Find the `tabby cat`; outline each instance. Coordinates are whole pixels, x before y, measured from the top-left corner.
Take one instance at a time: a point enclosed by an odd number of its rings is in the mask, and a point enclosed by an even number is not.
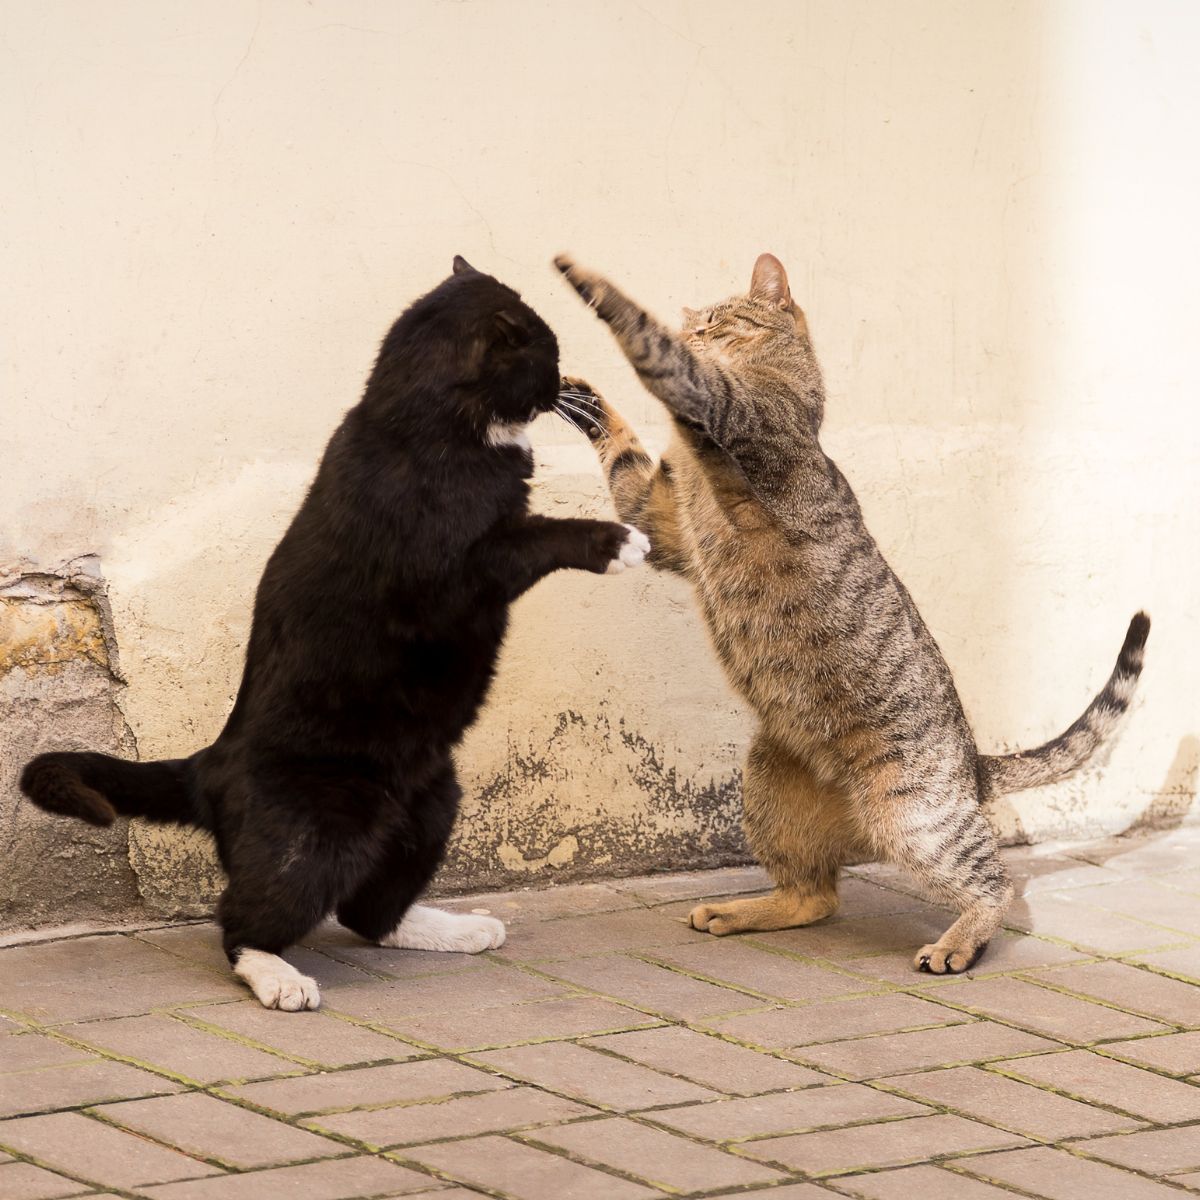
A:
[[[1014,892],[983,808],[993,796],[1061,779],[1082,766],[1112,732],[1129,704],[1142,664],[1150,619],[1142,612],[1132,619],[1113,674],[1087,710],[1063,735],[1032,751],[1000,757],[979,754],[946,663],[911,599],[865,528],[858,503],[844,477],[818,444],[825,393],[803,313],[793,302],[782,263],[765,253],[755,263],[749,293],[685,315],[682,333],[671,332],[607,281],[560,256],[555,265],[608,325],[644,384],[673,417],[673,442],[657,466],[616,411],[581,382],[563,391],[558,408],[596,443],[619,516],[647,533],[653,546],[649,562],[691,580],[723,668],[760,720],[745,769],[744,818],[748,842],[776,885],[767,896],[698,905],[689,915],[692,926],[717,935],[806,925],[836,911],[838,867],[850,861],[883,860],[909,869],[933,897],[961,914],[937,941],[918,950],[914,965],[933,974],[960,972],[973,965],[999,927]]]
[[[560,385],[556,336],[516,292],[459,257],[449,278],[406,309],[387,334],[362,398],[334,432],[307,496],[266,566],[257,591],[244,673],[232,712],[216,742],[185,759],[133,763],[97,753],[42,753],[25,767],[19,786],[42,809],[107,826],[119,814],[210,830],[229,881],[218,910],[228,961],[264,1006],[294,1011],[318,1007],[318,985],[279,956],[329,913],[364,939],[389,947],[476,952],[501,945],[506,927],[494,917],[446,912],[414,903],[434,875],[449,839],[460,795],[451,752],[480,709],[492,677],[512,601],[546,575],[563,567],[613,574],[642,563],[649,546],[638,530],[605,520],[547,518],[527,511],[533,460],[525,426],[555,404]]]

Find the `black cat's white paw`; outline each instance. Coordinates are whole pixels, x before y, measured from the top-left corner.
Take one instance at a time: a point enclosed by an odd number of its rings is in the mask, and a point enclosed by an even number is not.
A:
[[[617,554],[606,567],[605,574],[618,574],[630,568],[642,565],[650,551],[651,547],[649,540],[641,531],[626,523],[627,536],[620,546]]]
[[[320,994],[316,981],[300,972],[279,956],[255,949],[243,948],[238,955],[233,967],[234,973],[244,980],[264,1007],[292,1012],[318,1009],[320,1003]]]
[[[379,944],[389,947],[476,954],[503,945],[506,937],[505,925],[500,920],[486,915],[454,913],[421,905],[415,905],[410,908],[397,928],[379,940]]]

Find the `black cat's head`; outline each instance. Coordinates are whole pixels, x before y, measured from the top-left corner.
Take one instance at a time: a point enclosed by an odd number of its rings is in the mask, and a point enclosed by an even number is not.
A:
[[[388,333],[367,389],[366,401],[394,426],[452,429],[486,438],[496,426],[521,426],[553,407],[559,388],[558,343],[551,329],[511,288],[455,256],[452,275],[406,310]]]

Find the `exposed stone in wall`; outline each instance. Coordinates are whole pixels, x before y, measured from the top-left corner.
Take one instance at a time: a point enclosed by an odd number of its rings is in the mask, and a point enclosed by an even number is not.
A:
[[[98,562],[89,555],[49,571],[0,565],[0,865],[0,929],[135,916],[139,907],[135,875],[128,860],[125,822],[106,829],[51,817],[21,798],[16,783],[21,767],[33,754],[54,749],[92,749],[133,757],[137,748],[117,702],[123,686]]]

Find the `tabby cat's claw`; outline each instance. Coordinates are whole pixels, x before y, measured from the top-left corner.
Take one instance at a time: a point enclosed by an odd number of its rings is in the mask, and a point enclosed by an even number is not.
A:
[[[554,265],[566,278],[588,305],[594,309],[598,309],[601,297],[601,285],[599,279],[583,270],[568,255],[557,255],[554,260]]]

